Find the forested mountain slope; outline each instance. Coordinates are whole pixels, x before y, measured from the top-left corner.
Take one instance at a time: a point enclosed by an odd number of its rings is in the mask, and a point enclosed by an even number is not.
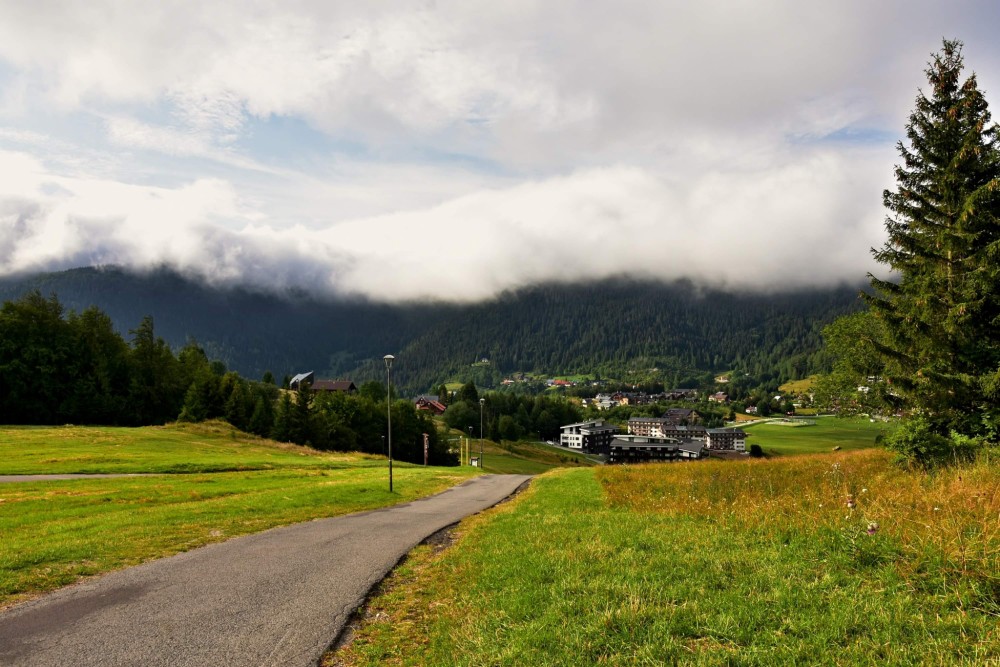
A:
[[[513,370],[564,373],[597,371],[616,378],[632,369],[659,368],[666,383],[682,382],[702,373],[737,368],[758,377],[787,377],[804,375],[823,364],[816,356],[820,346],[819,330],[832,319],[858,307],[857,287],[763,295],[700,290],[687,283],[664,284],[621,280],[581,285],[544,285],[503,294],[497,299],[473,305],[421,304],[398,306],[355,300],[323,299],[300,293],[279,296],[238,289],[212,289],[167,270],[135,275],[118,269],[87,268],[0,281],[0,299],[13,299],[32,289],[55,294],[68,309],[79,310],[94,304],[109,314],[123,334],[136,326],[144,315],[153,315],[157,333],[177,348],[194,337],[209,354],[249,377],[259,377],[266,369],[278,376],[311,369],[321,376],[349,376],[358,381],[385,377],[380,357],[389,352],[399,357],[393,377],[409,391],[421,391],[446,378],[473,379],[487,386]],[[475,368],[471,364],[485,357],[491,363]]]

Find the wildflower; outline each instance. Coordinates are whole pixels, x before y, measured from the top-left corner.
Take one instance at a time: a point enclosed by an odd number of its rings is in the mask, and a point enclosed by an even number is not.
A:
[[[875,522],[870,522],[867,527],[866,532],[869,535],[873,535],[879,530],[879,525]]]
[[[867,488],[863,488],[861,491],[861,493],[867,493],[868,491],[868,489]]]
[[[940,511],[940,508],[936,506],[933,509],[933,511]]]
[[[856,504],[853,498],[849,496],[847,499],[846,504],[849,509],[854,509],[856,505]]]

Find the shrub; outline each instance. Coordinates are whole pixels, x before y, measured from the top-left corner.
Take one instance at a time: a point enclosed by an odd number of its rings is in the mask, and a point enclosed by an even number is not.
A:
[[[946,436],[943,426],[923,416],[917,416],[904,421],[897,430],[884,439],[885,446],[897,454],[897,461],[926,468],[946,463],[972,460],[982,445],[982,441],[977,438],[964,435],[952,430]]]

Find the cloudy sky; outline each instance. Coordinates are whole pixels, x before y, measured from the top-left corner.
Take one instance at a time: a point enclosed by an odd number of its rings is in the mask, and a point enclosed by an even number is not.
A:
[[[944,37],[963,39],[967,64],[995,105],[1000,87],[1000,11],[990,2],[735,0],[605,2],[548,0],[390,2],[322,0],[161,2],[0,0],[0,275],[112,263],[143,269],[164,264],[215,282],[357,294],[393,301],[431,297],[468,301],[539,281],[576,281],[624,274],[667,279],[687,277],[717,286],[767,289],[860,280],[873,267],[868,250],[883,240],[881,190],[891,185],[895,150],[928,61]]]

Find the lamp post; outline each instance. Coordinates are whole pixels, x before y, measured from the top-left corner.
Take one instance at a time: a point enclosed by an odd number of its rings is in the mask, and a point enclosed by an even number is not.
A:
[[[483,465],[483,412],[485,400],[484,398],[479,398],[480,408],[480,417],[481,415],[480,424],[480,464],[481,470]]]
[[[471,464],[471,441],[473,426],[468,426],[467,428],[469,433],[467,441],[470,461],[470,466]]]
[[[389,492],[393,493],[392,464],[391,435],[391,400],[390,369],[395,357],[391,355],[385,355],[383,359],[387,370],[387,412],[388,452],[389,474]]]

